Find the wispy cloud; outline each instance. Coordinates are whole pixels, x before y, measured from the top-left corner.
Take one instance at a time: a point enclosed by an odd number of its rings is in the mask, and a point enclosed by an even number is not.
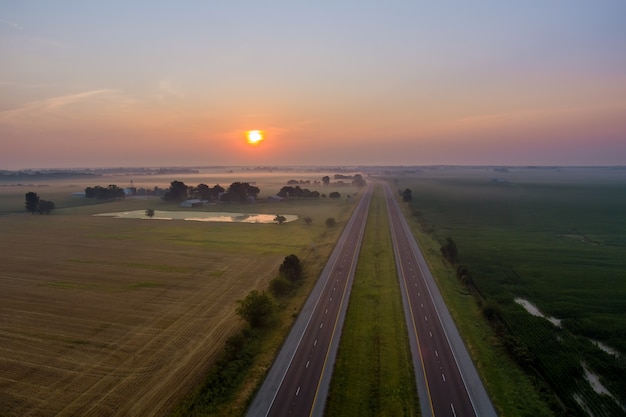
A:
[[[23,28],[20,24],[2,19],[0,19],[0,25],[3,26],[7,26],[12,28],[16,30],[22,30]]]
[[[132,99],[118,90],[108,89],[96,89],[73,94],[59,96],[31,102],[16,108],[0,111],[0,123],[18,123],[32,119],[37,117],[54,115],[70,105],[89,102],[95,99],[105,99],[117,102],[118,104],[125,105],[130,103]]]

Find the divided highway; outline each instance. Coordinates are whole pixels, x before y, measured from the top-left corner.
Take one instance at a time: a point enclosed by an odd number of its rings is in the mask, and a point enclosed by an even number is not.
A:
[[[292,329],[247,413],[247,417],[292,416],[304,417],[309,416],[322,417],[358,258],[372,194],[373,185],[369,184],[366,189]],[[404,307],[422,414],[425,417],[468,417],[472,416],[493,417],[497,415],[423,257],[395,198],[388,185],[384,185],[390,227]]]
[[[285,416],[311,416],[322,417],[339,342],[368,213],[373,187],[369,184],[363,194],[317,282],[260,389],[248,410],[247,417]]]
[[[396,200],[389,187],[385,184],[385,196],[388,208],[388,214],[401,289],[421,408],[422,416],[435,416],[468,417],[472,416],[491,417],[497,415],[438,289]]]

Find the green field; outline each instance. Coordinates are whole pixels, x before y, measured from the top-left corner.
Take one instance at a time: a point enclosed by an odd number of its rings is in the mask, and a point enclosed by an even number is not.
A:
[[[501,172],[485,169],[466,169],[428,170],[409,177],[398,178],[395,188],[412,190],[413,200],[409,210],[415,224],[441,244],[450,236],[458,245],[459,263],[450,267],[465,266],[484,306],[490,306],[506,332],[506,340],[502,333],[495,344],[507,344],[520,365],[534,378],[538,375],[550,385],[567,410],[563,415],[623,416],[626,400],[626,369],[623,356],[626,351],[626,210],[626,172],[599,168],[550,170],[519,169]],[[560,320],[561,327],[528,313],[521,305],[515,302],[516,297],[532,302],[543,314]],[[610,394],[598,395],[587,380],[594,380],[594,375]],[[556,415],[562,408],[553,404]],[[593,342],[600,342],[605,349],[601,349]]]
[[[374,192],[363,242],[353,285],[328,399],[325,416],[419,416],[419,406],[401,297],[390,236],[386,207],[381,187],[377,186]]]

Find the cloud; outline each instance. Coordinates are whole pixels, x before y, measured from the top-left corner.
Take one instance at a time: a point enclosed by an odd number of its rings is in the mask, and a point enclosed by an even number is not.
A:
[[[86,104],[91,102],[95,99],[113,101],[119,104],[127,104],[133,100],[118,90],[108,89],[96,89],[73,94],[65,95],[34,101],[19,107],[7,110],[0,111],[0,124],[20,124],[23,122],[28,122],[38,118],[56,115],[62,112],[64,108],[76,104]]]
[[[20,24],[13,22],[8,21],[6,20],[0,19],[0,25],[4,26],[8,26],[14,29],[18,30],[22,30],[23,28]]]

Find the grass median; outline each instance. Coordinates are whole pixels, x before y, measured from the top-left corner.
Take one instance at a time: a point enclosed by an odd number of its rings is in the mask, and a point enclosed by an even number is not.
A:
[[[377,186],[374,191],[362,248],[352,290],[327,404],[326,415],[335,417],[354,416],[419,416],[419,407],[407,333],[387,217],[387,211],[381,187]]]

